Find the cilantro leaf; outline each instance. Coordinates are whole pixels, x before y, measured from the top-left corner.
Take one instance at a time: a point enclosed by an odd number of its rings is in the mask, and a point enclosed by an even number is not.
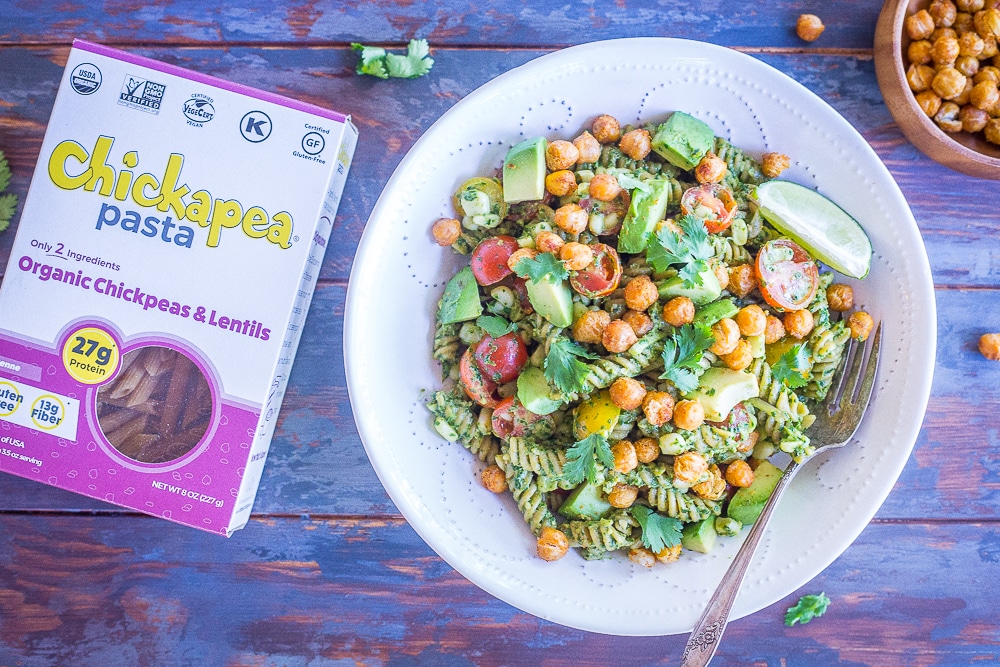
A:
[[[534,284],[547,279],[550,282],[555,283],[568,277],[569,273],[562,262],[551,252],[538,254],[535,258],[523,257],[514,267],[514,271],[519,277],[530,279]]]
[[[12,174],[7,160],[2,151],[0,151],[0,192],[3,192],[9,185]]]
[[[629,191],[638,190],[648,193],[652,191],[652,187],[647,183],[635,177],[632,173],[625,171],[614,174],[621,188]]]
[[[683,264],[678,274],[687,288],[702,284],[700,273],[708,268],[706,261],[714,255],[714,249],[709,240],[707,229],[701,220],[691,215],[685,215],[679,222],[680,233],[669,226],[665,226],[655,235],[651,237],[647,247],[647,260],[653,267],[656,272],[665,272],[671,265]]]
[[[574,342],[564,337],[556,338],[551,344],[543,364],[545,377],[556,387],[564,393],[573,393],[581,390],[590,371],[589,366],[580,359],[598,359],[597,356],[588,352]]]
[[[689,392],[697,388],[699,379],[705,370],[700,365],[703,354],[715,341],[709,326],[704,324],[691,324],[680,327],[677,332],[665,341],[662,353],[664,364],[664,372],[660,375],[660,379],[669,379],[681,392]]]
[[[16,211],[18,201],[17,194],[9,193],[0,197],[0,232],[7,229]]]
[[[582,440],[575,443],[566,453],[567,461],[563,467],[562,476],[565,481],[571,484],[581,484],[585,478],[591,483],[595,483],[597,471],[596,461],[600,461],[605,467],[614,467],[614,460],[610,446],[606,438],[598,434],[591,434]]]
[[[386,52],[384,48],[367,46],[357,43],[352,43],[351,48],[361,54],[356,70],[357,74],[365,74],[384,79],[392,78],[416,78],[429,72],[434,63],[433,59],[429,57],[429,46],[426,40],[410,40],[406,56]]]
[[[824,614],[831,601],[825,595],[825,591],[817,595],[803,595],[795,605],[787,609],[784,621],[786,625],[790,627],[797,623],[804,624]]]
[[[708,232],[702,220],[692,215],[686,215],[680,221],[680,226],[683,232],[683,237],[691,256],[695,260],[706,260],[710,258],[714,255],[714,249],[709,240]]]
[[[647,260],[658,274],[667,270],[671,265],[676,264],[686,263],[689,255],[686,247],[680,235],[668,226],[664,226],[656,235],[651,237],[647,249]]]
[[[680,543],[682,532],[682,523],[678,519],[661,515],[650,508],[642,505],[634,505],[631,510],[632,515],[638,522],[642,530],[642,539],[643,545],[658,554],[667,548],[673,547]]]
[[[481,315],[476,320],[476,324],[494,338],[499,338],[516,329],[517,325],[501,317],[489,315]]]
[[[804,344],[797,344],[784,353],[771,369],[773,376],[790,389],[800,388],[808,384],[811,373],[809,350]]]

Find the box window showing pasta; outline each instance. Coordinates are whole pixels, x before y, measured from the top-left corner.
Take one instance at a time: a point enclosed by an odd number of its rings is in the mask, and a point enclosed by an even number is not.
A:
[[[356,143],[357,131],[345,115],[93,44],[78,41],[71,50],[0,290],[0,470],[224,535],[242,527],[248,520],[304,321]]]

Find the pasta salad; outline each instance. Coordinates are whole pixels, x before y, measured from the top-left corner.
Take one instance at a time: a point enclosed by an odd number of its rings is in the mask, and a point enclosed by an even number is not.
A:
[[[432,355],[441,365],[445,383],[427,402],[437,431],[447,440],[458,442],[483,461],[482,483],[493,492],[510,493],[535,537],[540,558],[556,561],[576,546],[585,559],[601,559],[621,549],[645,566],[676,561],[685,549],[709,552],[718,535],[733,536],[757,517],[782,472],[768,460],[780,451],[799,461],[813,453],[807,431],[814,418],[809,408],[826,397],[849,338],[867,338],[874,323],[868,314],[854,309],[852,288],[821,267],[817,258],[862,278],[871,257],[828,260],[822,236],[790,234],[760,202],[764,184],[799,187],[776,179],[791,162],[788,156],[770,152],[756,159],[722,138],[701,121],[678,110],[662,123],[622,127],[614,116],[599,116],[574,140],[532,138],[511,147],[498,174],[470,177],[453,195],[456,217],[438,219],[431,229],[436,242],[470,258],[446,286],[438,308]]]

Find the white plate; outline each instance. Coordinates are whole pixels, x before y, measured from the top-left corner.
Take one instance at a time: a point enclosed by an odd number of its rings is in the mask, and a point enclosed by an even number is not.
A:
[[[598,114],[611,113],[622,122],[661,121],[674,110],[685,110],[752,155],[775,150],[790,155],[794,164],[783,177],[820,190],[860,220],[876,249],[870,276],[856,285],[856,302],[884,322],[884,354],[874,400],[855,444],[809,464],[797,477],[779,507],[755,559],[734,610],[734,618],[759,610],[802,586],[840,555],[865,527],[892,488],[914,445],[930,390],[935,350],[935,304],[928,260],[913,216],[892,177],[862,137],[826,103],[787,76],[751,57],[721,47],[685,40],[647,38],[606,41],[573,47],[534,60],[491,81],[455,105],[422,136],[395,170],[368,221],[352,271],[345,314],[345,354],[348,384],[355,418],[372,465],[395,504],[422,538],[455,569],[487,591],[524,611],[573,628],[618,635],[657,635],[689,632],[740,544],[740,539],[720,539],[710,556],[686,552],[680,562],[647,570],[623,558],[587,563],[574,552],[552,564],[535,557],[534,540],[509,496],[496,496],[482,487],[477,476],[483,465],[459,445],[446,443],[434,432],[420,392],[440,387],[439,368],[430,358],[435,309],[446,281],[467,259],[434,245],[429,228],[437,217],[454,215],[450,202],[454,189],[470,176],[494,173],[511,145],[527,137],[573,138]]]

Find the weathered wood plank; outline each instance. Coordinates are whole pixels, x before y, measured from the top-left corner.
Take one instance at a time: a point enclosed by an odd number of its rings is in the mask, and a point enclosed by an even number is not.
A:
[[[514,46],[553,46],[632,36],[691,37],[726,45],[871,49],[879,5],[861,0],[846,0],[819,8],[812,2],[763,3],[752,8],[724,0],[683,0],[660,5],[631,0],[609,3],[535,6],[511,0],[493,3],[486,7],[473,1],[447,2],[420,0],[409,2],[370,2],[336,6],[304,0],[277,3],[255,0],[227,6],[187,0],[164,3],[7,3],[0,15],[0,43],[65,44],[75,38],[121,43],[222,44],[391,42],[401,44],[414,37],[428,38],[433,45]],[[809,46],[797,38],[793,28],[798,14],[805,12],[820,13],[827,27],[821,39]]]
[[[144,518],[0,516],[0,664],[100,666],[113,665],[460,665],[677,665],[686,637],[637,638],[611,637],[571,630],[524,614],[478,589],[439,559],[403,521],[318,521],[303,519],[256,521],[229,540]],[[989,586],[1000,557],[1000,531],[992,524],[871,525],[843,555],[813,581],[775,605],[731,624],[713,665],[865,665],[896,666],[995,663],[998,658],[994,597]],[[784,627],[783,612],[802,594],[824,591],[832,602],[825,616],[805,626]]]
[[[939,341],[935,381],[927,415],[913,454],[878,517],[916,520],[923,517],[975,520],[1000,518],[1000,487],[994,453],[1000,441],[996,416],[1000,411],[1000,363],[984,360],[974,347],[982,332],[1000,329],[995,307],[1000,299],[1000,291],[938,291]],[[342,353],[344,287],[326,284],[317,289],[255,505],[255,513],[309,513],[351,515],[396,515],[395,509],[370,466],[355,427],[348,399]],[[108,505],[3,474],[0,478],[0,509],[112,509]]]
[[[472,51],[442,50],[431,74],[422,80],[382,81],[353,74],[355,55],[345,49],[234,48],[226,49],[144,49],[134,49],[138,53],[350,113],[360,128],[361,139],[321,273],[323,280],[346,280],[367,217],[396,165],[422,132],[465,95],[492,78],[543,53],[539,51]],[[926,241],[937,285],[1000,286],[1000,245],[995,243],[996,209],[989,197],[969,197],[970,179],[939,166],[917,152],[893,123],[877,89],[871,61],[837,56],[762,55],[761,59],[789,74],[828,101],[866,137],[893,172],[911,206]],[[40,49],[0,48],[0,148],[8,154],[16,173],[12,191],[24,193],[37,156],[66,52],[64,48]],[[0,234],[0,266],[5,266],[13,234]]]

